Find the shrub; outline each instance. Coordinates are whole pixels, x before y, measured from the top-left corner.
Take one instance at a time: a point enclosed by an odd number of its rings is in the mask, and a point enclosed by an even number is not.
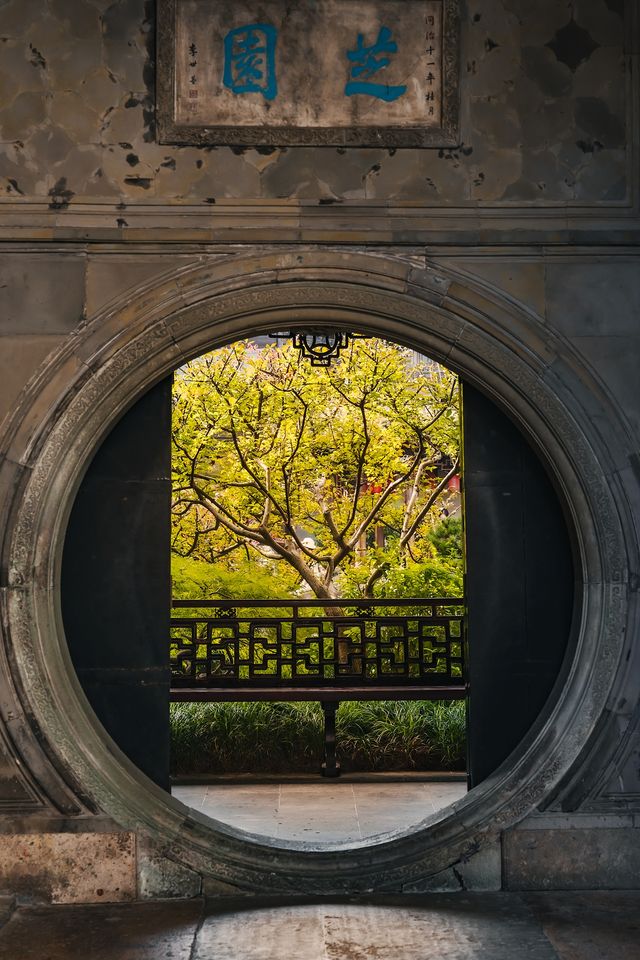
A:
[[[318,771],[323,753],[323,716],[320,704],[303,702],[239,703],[176,703],[171,706],[172,773],[182,775],[236,773],[298,773]],[[465,707],[463,702],[423,701],[346,701],[341,704],[337,717],[338,756],[344,771],[415,770],[463,770],[465,758]]]

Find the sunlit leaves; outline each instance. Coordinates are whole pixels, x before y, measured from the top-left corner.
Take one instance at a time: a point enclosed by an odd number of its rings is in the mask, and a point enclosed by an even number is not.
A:
[[[421,533],[440,517],[441,495],[423,520],[420,516],[446,470],[456,461],[458,447],[457,381],[451,373],[399,346],[375,339],[356,340],[331,368],[312,367],[289,345],[259,347],[246,340],[194,360],[175,373],[173,451],[174,486],[173,547],[178,554],[209,561],[222,557],[229,566],[251,554],[261,563],[286,563],[319,596],[333,596],[342,571],[357,567],[364,586],[370,574],[384,562],[385,551],[399,563],[408,552],[413,560],[434,552]],[[373,529],[384,531],[385,548],[365,549]]]

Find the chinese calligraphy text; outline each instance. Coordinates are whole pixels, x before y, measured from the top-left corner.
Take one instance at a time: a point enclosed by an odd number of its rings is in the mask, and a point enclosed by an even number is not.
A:
[[[156,0],[161,26],[158,36],[158,130],[162,141],[196,144],[270,145],[383,146],[403,147],[452,145],[458,142],[459,0],[295,0],[235,0],[227,5],[206,0]]]
[[[393,33],[387,26],[382,26],[379,31],[377,40],[374,44],[368,47],[364,45],[364,39],[362,34],[358,34],[356,49],[347,51],[347,57],[353,65],[350,70],[351,78],[347,83],[344,91],[346,95],[363,94],[369,95],[391,103],[406,92],[406,85],[389,85],[369,79],[390,64],[390,58],[381,54],[397,53],[397,45],[391,38]]]
[[[275,64],[275,56],[277,36],[277,29],[271,24],[258,23],[236,28],[228,32],[224,39],[224,69],[223,84],[235,94],[260,93],[269,101],[277,97],[277,84]]]

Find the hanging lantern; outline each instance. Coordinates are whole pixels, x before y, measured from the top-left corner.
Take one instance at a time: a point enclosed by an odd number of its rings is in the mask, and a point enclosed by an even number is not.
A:
[[[338,359],[342,351],[348,348],[352,340],[362,338],[363,335],[330,328],[318,327],[294,328],[286,332],[281,332],[270,334],[277,339],[291,339],[295,348],[299,351],[301,357],[310,360],[312,366],[329,367],[334,359]]]

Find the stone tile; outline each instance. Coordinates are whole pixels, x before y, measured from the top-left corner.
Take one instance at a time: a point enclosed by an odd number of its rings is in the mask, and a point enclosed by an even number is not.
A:
[[[199,896],[202,892],[203,883],[200,874],[164,856],[161,848],[146,836],[138,834],[136,855],[137,867],[138,898],[143,900],[174,899],[184,900]]]
[[[46,102],[44,93],[33,91],[25,91],[18,94],[11,104],[0,111],[0,139],[8,141],[17,140],[28,135],[30,131],[40,125],[46,119]]]
[[[205,800],[207,790],[206,786],[190,786],[173,786],[171,792],[173,797],[186,805],[196,808],[201,808]]]
[[[329,833],[343,828],[347,830],[357,829],[358,818],[354,809],[341,808],[332,812],[314,811],[306,811],[302,809],[286,810],[279,809],[278,822],[282,825],[293,828],[309,826],[316,830],[326,828]]]
[[[523,258],[509,261],[499,261],[495,258],[475,258],[449,261],[452,266],[458,266],[486,282],[494,289],[507,294],[535,311],[544,318],[545,308],[545,293],[544,284],[545,268],[543,263],[529,262]]]
[[[279,836],[277,820],[270,821],[266,818],[234,817],[230,816],[224,818],[214,818],[210,811],[204,810],[204,813],[210,815],[214,819],[218,819],[223,826],[231,827],[262,838],[268,842],[272,842]]]
[[[639,892],[570,894],[561,892],[518,895],[503,893],[470,894],[462,892],[383,897],[310,899],[226,898],[211,901],[204,910],[201,900],[147,904],[38,907],[19,907],[0,930],[0,960],[148,960],[166,957],[176,960],[351,960],[370,960],[391,956],[400,960],[521,960],[637,960],[639,936],[640,898]]]
[[[426,819],[432,817],[435,811],[430,808],[419,811],[410,812],[403,816],[385,816],[383,811],[379,815],[359,813],[358,820],[362,836],[384,832],[404,832],[416,828]]]
[[[443,960],[506,960],[527,956],[527,960],[557,960],[557,955],[527,907],[515,898],[504,895],[499,899],[486,895],[442,894],[437,896],[382,899],[371,902],[347,903],[341,901],[273,906],[266,904],[247,909],[220,906],[205,919],[196,941],[192,960],[271,960],[285,956],[290,960],[367,960],[392,956],[402,960],[422,960],[432,956]]]
[[[405,960],[424,960],[426,942],[431,952],[441,958],[466,958],[500,960],[522,955],[526,943],[528,960],[550,960],[555,956],[546,939],[523,911],[515,909],[498,932],[480,908],[462,899],[451,904],[447,895],[443,895],[444,904],[433,902],[423,909],[396,907],[393,912],[372,906],[343,908],[339,916],[326,916],[327,960],[341,960],[351,950],[354,957],[363,959],[392,952]]]
[[[0,263],[0,334],[54,335],[70,333],[80,322],[83,315],[84,289],[84,258],[80,256],[29,256],[22,254],[18,257],[6,255]]]
[[[207,785],[206,789],[209,797],[217,797],[221,799],[228,798],[230,802],[238,799],[249,798],[253,799],[258,798],[261,800],[267,797],[278,796],[280,792],[280,784],[258,784],[251,785],[231,785],[225,784]]]
[[[255,817],[262,812],[277,811],[279,802],[279,788],[256,785],[255,790],[248,790],[244,787],[238,788],[226,787],[208,787],[205,796],[203,804],[210,811],[215,810],[217,816],[223,818],[223,811],[238,813],[249,814]]]
[[[15,909],[16,905],[15,897],[8,895],[0,896],[0,928],[9,920]]]
[[[428,792],[430,797],[445,796],[454,796],[458,797],[463,796],[468,792],[466,779],[462,780],[449,782],[435,782],[428,785]]]
[[[131,833],[45,833],[41,834],[13,834],[0,837],[0,887],[29,897],[62,904],[112,902],[133,900],[136,896],[135,836]]]
[[[134,290],[145,284],[154,277],[159,277],[168,270],[175,267],[180,260],[176,255],[172,256],[170,264],[164,257],[145,257],[137,260],[129,256],[125,257],[112,255],[107,257],[89,257],[87,261],[87,312],[90,317],[107,303],[122,295],[128,290]],[[121,218],[126,219],[126,209],[121,214]],[[184,257],[185,264],[194,258]]]
[[[422,792],[418,794],[412,794],[404,795],[400,794],[385,796],[384,794],[365,796],[361,796],[359,792],[355,793],[355,801],[359,807],[375,808],[381,806],[389,808],[400,808],[410,806],[419,807],[430,801],[431,794],[427,792]]]
[[[379,798],[390,801],[396,799],[407,800],[413,798],[421,798],[432,788],[432,784],[405,782],[392,782],[388,783],[358,783],[353,785],[354,793],[358,802],[371,798],[375,799]]]
[[[325,842],[344,842],[355,839],[360,839],[360,830],[357,816],[354,811],[347,811],[343,809],[332,814],[327,815],[320,812],[315,814],[302,811],[289,813],[281,811],[278,817],[277,837],[291,839],[306,839]]]
[[[319,842],[347,842],[376,834],[401,831],[415,826],[441,808],[465,795],[466,782],[396,782],[358,783],[318,781],[310,784],[234,784],[174,787],[172,793],[178,799],[218,821],[246,830],[275,838]],[[202,789],[207,792],[202,800]]]
[[[274,960],[285,957],[289,960],[318,960],[325,957],[324,917],[322,908],[314,905],[299,907],[270,907],[246,911],[230,909],[214,913],[206,918],[198,935],[191,960]]]
[[[16,399],[27,382],[43,361],[61,342],[62,338],[58,336],[5,336],[2,342],[2,352],[0,352],[0,422],[5,414],[10,412]]]
[[[592,262],[588,261],[579,263],[548,263],[546,267],[547,320],[557,331],[571,337],[605,336],[609,337],[637,335],[637,319],[640,312],[640,273],[637,268],[637,262]],[[607,310],[603,310],[603,293],[606,289]]]
[[[285,823],[301,823],[326,824],[330,830],[339,824],[351,821],[356,822],[357,818],[355,807],[340,806],[330,810],[308,809],[297,807],[279,809],[278,816],[279,821]]]
[[[618,813],[602,815],[576,812],[572,813],[546,812],[540,813],[533,813],[520,822],[515,829],[520,830],[578,829],[617,828],[634,826],[634,816],[630,813]]]
[[[58,960],[156,960],[167,957],[173,960],[189,960],[197,925],[202,909],[201,900],[183,902],[85,907],[25,907],[16,911],[8,924],[0,930],[0,960]]]
[[[577,895],[559,891],[549,895],[535,893],[527,895],[524,900],[531,908],[561,960],[636,960],[640,954],[640,896],[639,892],[591,892]]]
[[[585,890],[600,888],[615,890],[636,889],[640,875],[640,846],[635,828],[597,828],[592,829],[534,830],[509,830],[504,835],[505,887],[510,890]]]
[[[93,143],[97,138],[97,131],[99,127],[99,119],[97,113],[89,107],[81,93],[72,91],[60,91],[53,100],[50,110],[51,119],[65,129],[66,133],[74,140],[81,143]]]
[[[280,799],[280,809],[291,807],[302,809],[316,809],[329,811],[338,804],[342,807],[353,807],[355,802],[353,787],[349,784],[326,787],[322,784],[308,786],[304,785],[282,785]]]
[[[377,835],[401,832],[414,826],[420,821],[410,818],[403,821],[396,817],[391,818],[382,816],[378,817],[373,817],[359,816],[358,820],[361,834],[363,839]]]
[[[362,836],[359,824],[356,818],[339,820],[332,824],[331,823],[309,820],[289,821],[291,820],[279,821],[276,831],[271,835],[281,840],[302,841],[317,844],[338,844],[359,842]]]
[[[210,817],[224,822],[235,823],[240,819],[263,820],[269,823],[273,822],[279,816],[277,807],[274,805],[267,808],[262,808],[254,806],[241,807],[225,806],[205,802],[200,808],[201,812]]]
[[[573,342],[601,377],[628,418],[640,435],[640,393],[638,389],[637,374],[640,363],[640,335],[632,336],[585,336],[575,337]]]
[[[185,194],[191,198],[219,199],[225,197],[261,196],[260,173],[250,164],[228,150],[219,148],[214,154],[210,155],[202,169],[202,175],[192,184],[188,185]],[[176,189],[172,183],[171,192]]]
[[[248,803],[222,803],[205,798],[201,808],[207,815],[223,820],[230,817],[234,819],[241,817],[255,819],[265,818],[270,819],[278,815],[278,807],[277,802],[263,803],[259,804],[254,802]]]
[[[455,868],[456,877],[464,889],[475,891],[502,891],[502,848],[501,839],[485,842],[470,858],[458,863]]]

